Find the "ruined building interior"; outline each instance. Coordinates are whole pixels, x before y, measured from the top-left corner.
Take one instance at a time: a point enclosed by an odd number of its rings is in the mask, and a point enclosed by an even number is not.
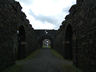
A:
[[[35,59],[31,61],[29,59],[29,66],[28,63],[26,63],[25,64],[22,68],[23,69],[17,68],[15,68],[13,72],[22,72],[96,72],[96,43],[95,45],[96,39],[96,0],[77,0],[77,3],[70,8],[69,13],[66,17],[62,24],[58,30],[34,30],[31,25],[28,19],[26,19],[26,17],[25,13],[21,11],[22,7],[21,7],[20,3],[14,0],[0,0],[0,72],[12,72],[10,71],[6,71],[9,70],[12,66],[16,65],[16,63],[21,65],[25,61],[26,61],[26,58],[36,51],[40,50],[40,54],[37,55],[36,60]],[[68,63],[70,66],[67,65],[67,68],[66,66],[60,67],[62,66],[58,64],[64,63],[62,58],[60,60],[51,55],[50,53],[50,49],[52,49],[52,51],[55,55],[58,53],[64,58],[64,59],[69,61]],[[50,61],[51,63],[50,59],[54,60],[53,61],[51,64]],[[40,57],[44,59],[42,60],[43,59],[38,60]],[[40,64],[39,65],[39,60],[42,63]],[[72,67],[71,68],[71,63],[74,66]],[[53,50],[54,50],[57,52],[56,54]],[[67,61],[65,61],[65,64],[67,64]],[[43,66],[43,62],[45,62],[44,64]],[[57,66],[57,67],[55,66],[56,64]],[[49,65],[52,64],[54,65]],[[36,69],[35,67],[36,65]]]

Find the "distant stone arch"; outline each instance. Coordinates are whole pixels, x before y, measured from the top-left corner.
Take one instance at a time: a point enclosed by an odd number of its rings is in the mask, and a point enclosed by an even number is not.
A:
[[[72,60],[73,55],[72,52],[72,40],[73,32],[72,28],[70,24],[69,23],[66,27],[65,31],[64,35],[65,33],[64,38],[64,58],[67,59]]]
[[[21,59],[25,57],[26,53],[25,55],[26,51],[25,53],[26,49],[25,51],[26,45],[26,41],[25,30],[23,25],[21,25],[18,30],[17,32],[18,36],[18,44],[17,55],[17,59]]]
[[[45,48],[51,48],[51,40],[49,39],[44,39],[42,42],[42,47]]]
[[[41,49],[43,45],[43,44],[42,40],[43,41],[46,39],[50,40],[51,44],[51,48],[53,48],[53,38],[52,40],[51,36],[47,35],[44,35],[39,38],[39,44]]]

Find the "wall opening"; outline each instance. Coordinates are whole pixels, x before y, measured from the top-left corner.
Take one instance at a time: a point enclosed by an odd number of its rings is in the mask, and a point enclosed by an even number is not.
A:
[[[42,47],[45,48],[51,48],[51,40],[47,39],[44,39],[42,42]]]
[[[18,36],[18,44],[17,55],[17,59],[21,59],[25,57],[25,52],[26,54],[25,50],[26,52],[25,48],[26,44],[25,38],[26,40],[25,35],[25,30],[23,26],[20,26],[18,30],[18,34],[17,32]]]
[[[64,55],[65,59],[66,59],[72,60],[72,36],[73,34],[71,25],[68,25],[65,32],[65,37],[64,50]]]

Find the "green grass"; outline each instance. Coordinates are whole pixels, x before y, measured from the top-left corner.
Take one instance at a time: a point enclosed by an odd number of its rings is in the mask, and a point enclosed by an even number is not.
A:
[[[71,62],[68,64],[63,64],[61,65],[62,67],[63,72],[82,72],[80,70],[73,65],[72,61],[64,59],[64,57],[59,54],[59,53],[52,49],[51,50],[51,51],[54,55],[55,56],[60,59],[62,59],[67,62]]]
[[[42,48],[46,48],[45,44],[44,46],[43,44]],[[50,44],[47,48],[51,48]]]
[[[23,65],[26,61],[33,58],[38,54],[40,50],[39,49],[35,51],[31,54],[29,54],[31,55],[25,58],[26,59],[16,61],[16,65],[15,63],[14,65],[9,67],[2,72],[21,72]]]
[[[28,56],[24,59],[22,60],[17,60],[20,61],[26,61],[33,58],[38,54],[39,54],[40,50],[39,48],[38,50],[37,50],[33,52]]]
[[[23,65],[26,61],[35,57],[40,51],[39,49],[35,51],[31,54],[29,54],[31,55],[26,58],[22,60],[16,61],[16,64],[10,67],[9,67],[5,70],[2,72],[21,72]],[[83,72],[81,71],[72,64],[74,63],[68,63],[70,64],[65,63],[65,64],[62,63],[61,65],[63,72]],[[68,61],[69,60],[66,60],[62,57],[64,56],[62,56],[57,52],[55,50],[51,49],[51,51],[53,54],[55,56],[60,59],[62,59],[66,61],[67,63]],[[71,61],[69,61],[69,62],[70,62]]]
[[[29,59],[34,58],[38,53],[39,55],[40,49],[39,49],[33,52],[26,58],[24,59]]]
[[[51,49],[51,51],[53,54],[55,56],[60,59],[64,59],[63,56],[62,56],[57,52],[55,50]]]

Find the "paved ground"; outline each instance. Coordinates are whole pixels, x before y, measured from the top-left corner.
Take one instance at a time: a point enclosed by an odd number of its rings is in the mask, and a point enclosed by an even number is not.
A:
[[[70,66],[69,67],[68,69],[64,68],[66,69],[64,70],[63,65],[72,65],[72,62],[67,61],[63,59],[60,59],[55,56],[54,55],[51,50],[52,49],[49,49],[45,48],[47,49],[42,49],[41,48],[40,53],[37,54],[35,58],[27,60],[24,64],[22,68],[21,72],[65,72],[65,71],[68,72],[74,72],[69,70]]]

